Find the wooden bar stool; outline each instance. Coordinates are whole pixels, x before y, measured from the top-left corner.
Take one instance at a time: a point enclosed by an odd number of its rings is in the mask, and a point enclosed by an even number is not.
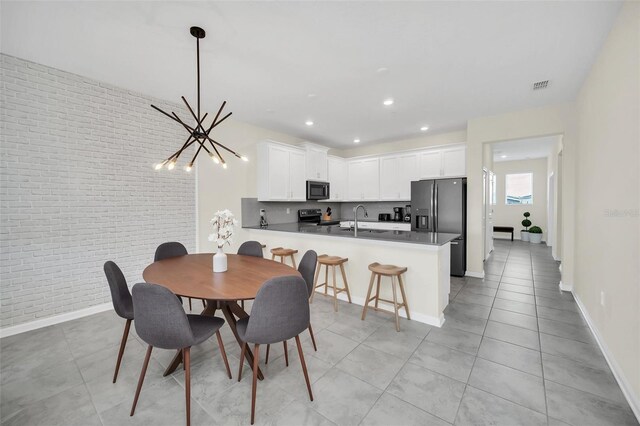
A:
[[[335,310],[337,313],[337,295],[341,292],[346,292],[349,303],[352,303],[347,279],[344,268],[344,263],[348,262],[348,258],[344,258],[337,256],[329,256],[324,254],[317,257],[319,266],[317,269],[314,280],[314,290],[311,296],[310,303],[312,302],[315,293],[315,289],[324,286],[324,293],[326,296],[329,285],[329,280],[328,275],[330,266],[332,269],[333,283],[334,312]],[[339,266],[343,280],[344,288],[337,288],[336,271],[336,266]],[[325,282],[318,285],[318,278],[322,266],[325,266]]]
[[[280,257],[280,263],[285,263],[285,258],[290,257],[293,267],[297,268],[295,260],[294,254],[298,253],[298,250],[279,247],[277,247],[270,250],[272,254],[272,260],[275,260],[276,256]]]
[[[407,267],[400,267],[393,265],[382,265],[376,262],[369,265],[368,269],[372,272],[369,286],[361,319],[364,320],[366,316],[368,306],[371,301],[375,300],[374,310],[378,310],[387,311],[378,308],[378,302],[381,301],[393,304],[395,314],[396,330],[400,332],[398,309],[404,307],[408,319],[411,320],[403,283],[402,274],[407,271]],[[391,277],[393,300],[389,300],[380,298],[380,285],[382,276],[386,276]],[[402,303],[398,303],[397,299],[396,278],[398,282],[402,298]],[[377,278],[376,292],[375,296],[371,297],[373,285],[376,278]]]

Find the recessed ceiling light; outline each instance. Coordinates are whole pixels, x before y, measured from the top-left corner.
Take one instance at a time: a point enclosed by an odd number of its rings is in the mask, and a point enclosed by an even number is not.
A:
[[[376,70],[377,73],[383,73],[388,71],[388,68],[384,67],[381,67]]]
[[[308,126],[313,126],[314,122],[310,120],[308,120],[304,123]]]
[[[430,128],[428,126],[424,126],[419,129],[422,131],[426,131]]]
[[[385,99],[383,102],[384,105],[387,106],[393,105],[394,101],[392,98],[387,98],[389,99]]]
[[[504,158],[502,159],[507,158],[507,155],[503,155],[505,154],[501,155],[501,158]]]
[[[314,93],[309,93],[308,96],[310,98],[315,98],[317,95]]]
[[[355,143],[360,143],[360,139],[358,138],[357,138],[352,141]]]

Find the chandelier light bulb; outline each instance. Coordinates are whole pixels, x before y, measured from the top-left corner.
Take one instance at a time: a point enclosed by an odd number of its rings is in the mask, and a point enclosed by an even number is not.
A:
[[[175,161],[173,161],[169,163],[167,167],[168,170],[173,170],[175,166]]]
[[[242,160],[246,162],[250,161],[249,160],[246,156],[241,156],[241,160]]]
[[[222,164],[223,169],[227,169],[227,164],[225,163]]]
[[[154,165],[154,169],[156,170],[160,170],[163,166],[163,163],[158,163]]]
[[[187,172],[191,172],[193,165],[194,164],[190,163],[189,164],[185,166],[185,171]]]
[[[218,158],[212,155],[211,157],[212,159],[215,164],[219,164],[219,162],[220,162]]]

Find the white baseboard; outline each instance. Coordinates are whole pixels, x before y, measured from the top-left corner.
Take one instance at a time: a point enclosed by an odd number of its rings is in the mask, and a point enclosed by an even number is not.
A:
[[[580,310],[596,340],[615,378],[638,421],[640,421],[640,397],[634,393],[633,389],[626,379],[621,369],[617,363],[605,342],[580,299],[577,294],[573,293],[574,298]]]
[[[109,302],[75,311],[48,317],[8,327],[0,328],[0,338],[6,337],[26,332],[80,318],[113,309],[113,305]]]
[[[465,272],[465,276],[467,276],[477,278],[484,279],[485,275],[484,271],[480,272],[467,271]]]
[[[432,316],[413,312],[409,312],[411,313],[412,320],[434,326],[438,327],[442,327],[445,321],[444,314],[441,313],[439,318]],[[365,298],[351,296],[352,302],[353,303],[364,307],[364,302]],[[347,296],[343,293],[338,293],[338,299],[344,301],[348,301]],[[393,310],[392,305],[382,301],[380,301],[379,304],[387,305],[391,307],[389,311],[393,316]],[[399,312],[399,316],[406,318],[406,314],[403,308]],[[319,296],[324,298],[324,293],[316,292],[314,299]],[[329,288],[328,296],[333,297],[332,288]]]
[[[561,280],[559,283],[559,286],[560,290],[565,291],[572,292],[573,290],[573,285],[565,283]]]

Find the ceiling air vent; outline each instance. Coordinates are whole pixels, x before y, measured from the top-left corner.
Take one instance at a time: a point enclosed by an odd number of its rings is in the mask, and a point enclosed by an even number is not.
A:
[[[545,81],[540,81],[533,83],[533,90],[538,90],[545,89],[547,88],[549,84],[549,80],[543,80]]]

